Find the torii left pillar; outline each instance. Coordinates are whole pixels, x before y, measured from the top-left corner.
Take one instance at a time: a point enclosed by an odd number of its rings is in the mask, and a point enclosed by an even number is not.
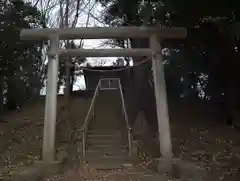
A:
[[[47,81],[46,95],[45,106],[45,112],[44,125],[43,138],[42,159],[45,162],[53,162],[55,159],[55,139],[56,125],[57,103],[57,89],[58,73],[59,55],[58,57],[59,45],[59,37],[56,35],[52,35],[50,39],[50,50],[51,54],[48,56],[48,60]]]

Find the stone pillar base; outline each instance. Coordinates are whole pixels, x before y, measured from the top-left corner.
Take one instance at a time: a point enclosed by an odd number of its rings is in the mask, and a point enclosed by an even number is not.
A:
[[[192,179],[198,181],[200,181],[203,171],[200,167],[196,166],[197,165],[191,162],[185,161],[184,161],[179,158],[173,158],[173,161],[171,173],[168,173],[171,177],[181,179]],[[160,174],[165,173],[166,173],[166,169],[164,167],[164,159],[162,158],[158,158],[157,161],[158,171]]]

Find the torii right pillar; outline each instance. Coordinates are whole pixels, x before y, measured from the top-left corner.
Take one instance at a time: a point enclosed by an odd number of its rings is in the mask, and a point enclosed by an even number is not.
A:
[[[159,42],[158,36],[154,34],[150,38],[150,46],[153,52],[152,59],[152,65],[154,81],[155,96],[156,100],[156,105],[158,124],[159,137],[161,158],[158,163],[158,171],[161,173],[171,173],[172,170],[173,160],[171,137],[169,118],[168,107],[167,99],[166,86],[164,74],[164,69],[162,56],[160,43]]]

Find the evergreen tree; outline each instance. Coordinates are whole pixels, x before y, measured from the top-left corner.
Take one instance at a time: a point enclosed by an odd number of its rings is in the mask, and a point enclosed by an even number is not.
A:
[[[44,45],[44,41],[20,41],[20,30],[23,28],[30,28],[43,27],[45,26],[44,21],[41,16],[37,9],[29,4],[21,0],[9,0],[7,1],[1,1],[0,4],[0,38],[0,71],[1,103],[2,111],[5,104],[8,109],[14,109],[20,106],[28,100],[31,101],[35,100],[39,97],[40,91],[42,87],[42,77],[45,64],[42,60],[42,49]]]

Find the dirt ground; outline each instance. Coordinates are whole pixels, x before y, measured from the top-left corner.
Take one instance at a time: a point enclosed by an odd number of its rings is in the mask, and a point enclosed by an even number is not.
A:
[[[205,181],[217,181],[221,180],[226,181],[236,181],[240,180],[240,132],[235,128],[225,125],[214,116],[213,108],[209,105],[201,104],[196,106],[190,104],[183,103],[170,105],[170,124],[171,128],[172,142],[174,157],[180,158],[184,161],[194,163],[203,170]],[[139,138],[143,143],[144,150],[149,155],[155,157],[159,157],[160,153],[159,148],[158,138],[149,138],[144,134]]]
[[[228,128],[221,126],[206,125],[202,124],[197,125],[176,124],[172,124],[173,145],[173,149],[176,157],[179,157],[185,160],[196,162],[202,168],[206,171],[206,175],[205,180],[208,181],[222,180],[227,181],[235,181],[240,180],[240,135],[232,128]]]
[[[236,181],[240,180],[240,132],[234,128],[220,123],[218,123],[222,121],[216,121],[214,116],[212,110],[203,105],[204,106],[193,109],[186,107],[185,110],[179,109],[172,114],[171,115],[171,123],[173,146],[173,150],[176,157],[180,157],[184,160],[192,161],[194,162],[206,171],[205,179],[203,180],[210,181],[217,181],[221,180],[226,181]]]
[[[210,114],[206,115],[200,111],[193,111],[187,108],[181,109],[179,107],[175,112],[171,112],[171,130],[173,145],[173,149],[175,157],[179,157],[185,160],[192,161],[194,162],[206,171],[204,181],[217,181],[221,180],[226,181],[236,181],[240,180],[240,134],[233,128],[218,124],[211,119],[213,119]],[[40,159],[41,151],[43,120],[44,111],[43,107],[43,103],[31,107],[19,113],[13,112],[4,118],[10,123],[0,123],[0,145],[4,145],[0,147],[0,168],[4,168],[9,171],[22,165],[26,165],[30,164],[34,161]],[[80,127],[84,118],[89,105],[89,99],[76,99],[71,102],[71,109],[70,118],[71,122],[66,121],[66,113],[62,105],[63,101],[59,100],[58,113],[59,124],[57,129],[61,130],[61,136],[57,136],[57,148],[68,146],[69,134],[72,130],[76,130],[76,128]],[[62,180],[75,180],[72,178],[78,178],[80,174],[78,169],[76,170],[68,170],[67,173],[61,175]],[[151,147],[157,153],[159,148],[157,145]],[[61,180],[58,175],[55,180]],[[69,124],[71,128],[65,129]],[[24,122],[24,124],[20,124],[20,122]]]
[[[35,160],[40,160],[42,140],[43,129],[44,113],[44,102],[32,106],[31,108],[26,108],[19,112],[11,112],[4,117],[4,119],[7,123],[4,122],[0,124],[0,181],[2,175],[11,175],[11,170],[16,169],[21,166],[26,166],[32,164]],[[70,101],[71,108],[69,115],[69,119],[67,119],[67,112],[64,107],[65,103],[63,98],[58,99],[58,110],[56,134],[56,150],[69,147],[69,141],[71,138],[71,133],[76,132],[76,130],[82,126],[85,116],[87,110],[89,105],[89,99],[74,99]],[[79,135],[75,134],[76,140]],[[74,148],[75,153],[78,148]]]

